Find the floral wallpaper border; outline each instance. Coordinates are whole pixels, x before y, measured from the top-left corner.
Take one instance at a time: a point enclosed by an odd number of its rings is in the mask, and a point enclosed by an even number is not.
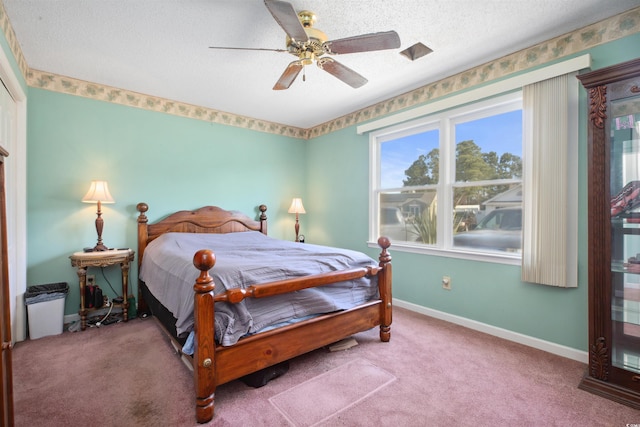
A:
[[[139,108],[226,125],[302,139],[314,138],[395,112],[425,103],[450,94],[518,72],[569,56],[593,47],[640,32],[640,7],[631,10],[577,30],[449,77],[309,129],[298,128],[179,102],[76,79],[29,68],[3,6],[0,2],[0,25],[16,60],[19,68],[29,86]]]

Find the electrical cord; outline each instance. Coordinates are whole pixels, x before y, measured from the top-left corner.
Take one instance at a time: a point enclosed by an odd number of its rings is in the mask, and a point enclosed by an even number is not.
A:
[[[103,322],[105,322],[110,315],[112,311],[113,307],[113,304],[110,304],[109,309],[107,313],[102,319],[95,323],[95,326],[98,327],[102,326]]]
[[[104,271],[104,267],[101,267],[101,272],[103,277],[109,286],[112,291],[113,291],[114,295],[118,296],[119,295],[114,289],[110,282],[106,276]],[[126,298],[126,296],[123,296],[123,298]]]
[[[105,323],[111,315],[114,306],[113,299],[109,303],[109,309],[104,317],[93,324],[88,324],[89,327],[100,327],[107,324],[113,323],[114,322]],[[115,290],[106,275],[103,267],[100,268],[102,276],[106,282],[113,293],[116,297],[117,300],[119,294]],[[79,321],[78,325],[75,329],[79,329]]]

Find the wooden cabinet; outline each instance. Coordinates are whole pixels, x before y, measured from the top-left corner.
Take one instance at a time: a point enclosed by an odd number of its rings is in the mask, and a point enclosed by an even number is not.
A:
[[[577,76],[588,91],[588,205],[589,336],[589,367],[581,383],[580,388],[627,405],[640,409],[640,59],[627,62]]]
[[[1,354],[0,377],[2,384],[0,391],[0,397],[2,404],[0,418],[0,425],[5,426],[13,426],[14,421],[13,404],[12,365],[12,337],[11,333],[10,294],[8,267],[7,232],[6,204],[5,189],[5,174],[4,161],[8,153],[0,147],[0,249],[1,253],[0,260],[0,305],[2,312],[0,315],[0,332]]]

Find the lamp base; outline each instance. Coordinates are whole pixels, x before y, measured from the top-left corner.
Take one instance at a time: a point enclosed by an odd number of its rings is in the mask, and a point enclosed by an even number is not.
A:
[[[103,244],[101,242],[94,247],[90,250],[93,251],[106,251],[110,249]]]

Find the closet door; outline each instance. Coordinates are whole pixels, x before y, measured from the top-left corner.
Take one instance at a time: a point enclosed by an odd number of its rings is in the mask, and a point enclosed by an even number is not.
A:
[[[1,248],[0,265],[0,305],[2,312],[0,319],[1,364],[0,371],[0,378],[2,381],[2,387],[0,391],[2,403],[1,422],[1,426],[13,426],[14,421],[13,404],[12,363],[12,345],[11,326],[10,303],[10,294],[8,266],[6,215],[5,180],[5,157],[9,154],[0,146],[0,244]]]

